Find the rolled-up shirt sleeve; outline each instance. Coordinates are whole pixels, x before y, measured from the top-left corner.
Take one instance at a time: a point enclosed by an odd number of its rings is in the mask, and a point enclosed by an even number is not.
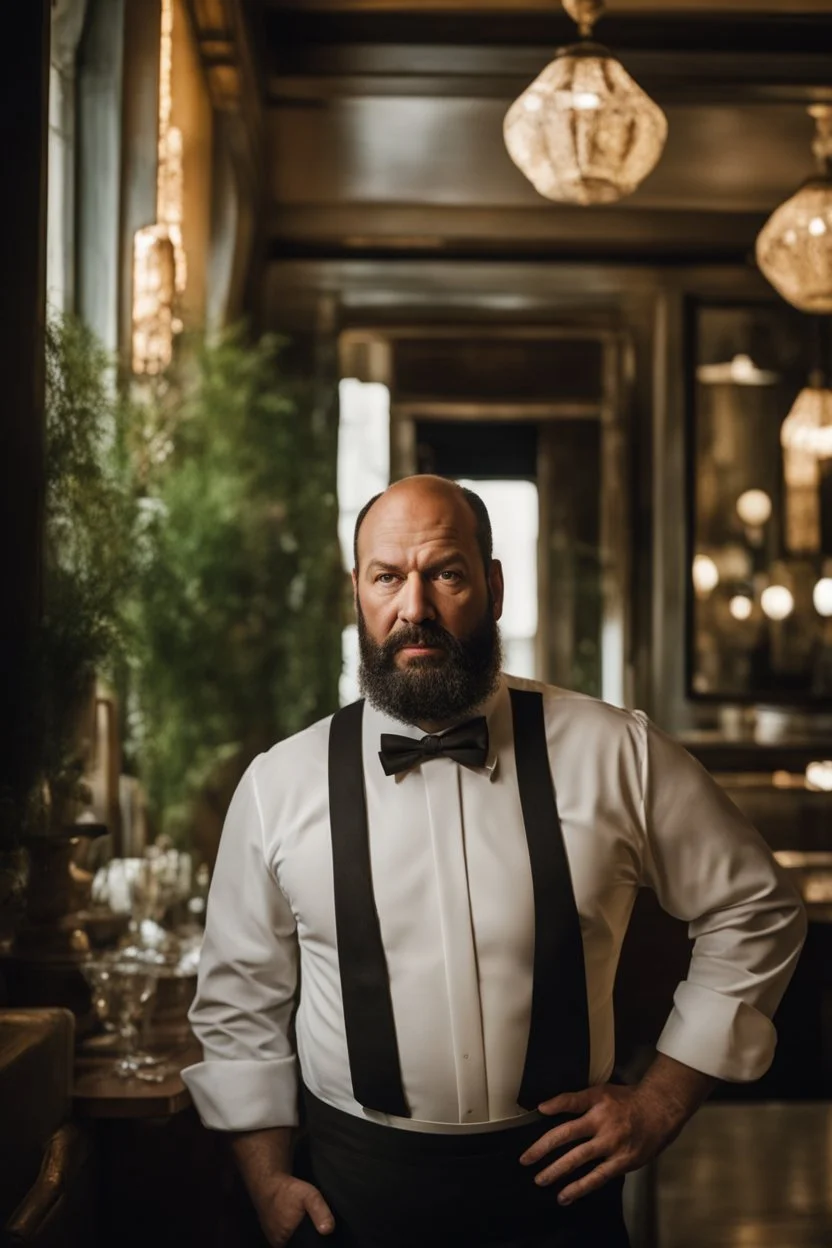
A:
[[[639,715],[643,731],[642,784],[645,847],[642,862],[643,882],[654,889],[665,911],[687,922],[694,945],[688,976],[676,989],[673,1009],[656,1047],[659,1051],[693,1068],[725,1081],[751,1081],[765,1074],[773,1058],[777,1035],[771,1020],[793,972],[807,931],[804,905],[761,837],[708,773],[684,749]]]
[[[207,905],[206,929],[200,962],[196,995],[188,1017],[203,1051],[203,1060],[181,1073],[205,1126],[221,1130],[248,1131],[297,1124],[297,1065],[289,1034],[298,977],[297,935],[294,914],[266,862],[262,816],[256,785],[256,758],[240,781],[228,808]]]

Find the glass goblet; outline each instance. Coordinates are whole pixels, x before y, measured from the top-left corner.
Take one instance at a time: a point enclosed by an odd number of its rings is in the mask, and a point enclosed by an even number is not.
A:
[[[172,1071],[139,1048],[139,1025],[156,990],[157,978],[150,966],[135,962],[110,958],[86,963],[83,969],[86,977],[92,988],[93,1001],[96,1011],[106,1026],[108,1021],[113,1024],[120,1038],[122,1051],[113,1068],[115,1074],[122,1078],[134,1078],[148,1082],[162,1082]]]

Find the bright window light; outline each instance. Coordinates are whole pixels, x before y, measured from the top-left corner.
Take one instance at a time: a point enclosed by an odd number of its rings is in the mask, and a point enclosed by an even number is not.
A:
[[[506,586],[504,610],[500,624],[505,650],[504,667],[512,675],[533,678],[537,675],[535,651],[535,642],[538,625],[538,561],[539,505],[537,486],[532,482],[520,480],[496,480],[480,481],[465,479],[458,482],[481,496],[490,514],[494,538],[494,554],[503,564]]]
[[[356,520],[365,503],[376,494],[386,489],[390,479],[390,396],[388,387],[379,383],[363,383],[355,379],[343,379],[339,387],[340,417],[337,473],[339,512],[339,536],[345,570],[353,567],[353,539]],[[353,624],[345,630],[342,637],[342,673],[339,690],[341,705],[346,705],[358,698],[358,648],[357,629]]]

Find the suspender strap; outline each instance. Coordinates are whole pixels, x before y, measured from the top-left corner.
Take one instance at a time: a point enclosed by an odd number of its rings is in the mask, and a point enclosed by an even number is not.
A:
[[[329,744],[329,798],[333,861],[336,932],[347,1042],[354,1096],[366,1108],[402,1117],[411,1116],[403,1088],[387,966],[373,891],[362,748],[363,700],[341,709],[332,719]]]
[[[586,1088],[589,1072],[589,1031],[584,954],[579,920],[553,785],[546,739],[542,696],[539,692],[510,689],[517,774],[533,880],[535,923],[534,967],[530,1035],[518,1104],[528,1110],[562,1092]]]

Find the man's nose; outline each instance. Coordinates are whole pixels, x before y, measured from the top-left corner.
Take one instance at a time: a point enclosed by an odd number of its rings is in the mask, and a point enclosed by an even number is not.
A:
[[[435,610],[431,601],[429,590],[421,576],[417,573],[410,573],[401,590],[398,613],[400,621],[416,625],[426,619],[435,619]]]

